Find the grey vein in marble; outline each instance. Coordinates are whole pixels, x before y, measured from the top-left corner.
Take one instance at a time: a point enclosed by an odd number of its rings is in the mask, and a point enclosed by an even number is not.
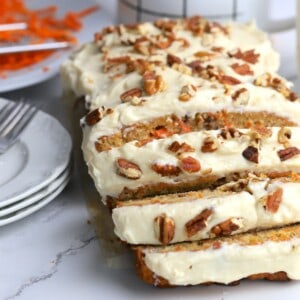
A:
[[[58,271],[58,267],[62,262],[64,257],[70,255],[74,255],[79,251],[83,249],[96,240],[97,238],[96,236],[92,236],[87,239],[83,240],[81,240],[81,245],[71,247],[65,250],[58,253],[53,261],[53,265],[52,267],[47,274],[39,276],[34,276],[30,278],[27,282],[23,284],[17,289],[16,293],[12,295],[5,298],[4,300],[8,300],[15,299],[23,293],[26,289],[31,287],[35,284],[39,282],[44,281],[50,278]]]

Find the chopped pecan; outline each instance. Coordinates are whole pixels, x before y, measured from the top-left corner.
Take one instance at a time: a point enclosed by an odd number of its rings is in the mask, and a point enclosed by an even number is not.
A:
[[[298,96],[287,86],[286,82],[282,79],[277,77],[273,77],[270,73],[264,73],[256,78],[253,83],[258,86],[266,87],[270,87],[274,89],[280,93],[287,99],[293,102],[294,101],[298,99]]]
[[[176,27],[177,23],[175,20],[159,19],[155,21],[154,24],[156,27],[162,30],[169,32],[174,31],[172,30]]]
[[[223,84],[234,85],[240,84],[242,82],[236,78],[235,78],[231,76],[226,75],[222,75],[220,76],[219,77],[219,82]]]
[[[286,147],[288,147],[289,143],[290,140],[292,135],[291,130],[290,128],[282,127],[278,132],[278,133],[277,137],[278,143],[282,144]]]
[[[284,161],[289,159],[295,156],[300,154],[300,149],[299,149],[296,147],[290,147],[277,151],[277,153],[281,161]]]
[[[183,86],[179,95],[179,100],[184,102],[189,100],[191,98],[196,94],[197,89],[194,85],[190,84],[188,84]]]
[[[236,231],[242,227],[242,218],[237,218],[233,217],[226,220],[212,227],[211,232],[213,235],[217,237],[226,235],[230,235],[235,231]]]
[[[142,172],[139,166],[138,165],[123,158],[118,158],[116,161],[116,165],[119,176],[120,175],[129,179],[138,179],[142,176]]]
[[[139,88],[133,88],[131,89],[126,91],[121,94],[120,97],[123,102],[127,102],[131,101],[134,97],[141,97],[142,95],[142,90]]]
[[[233,103],[240,105],[246,105],[248,103],[250,96],[248,89],[244,88],[243,88],[236,90],[231,96],[234,102]]]
[[[182,63],[178,64],[179,63],[175,63],[172,65],[172,69],[173,69],[183,74],[190,75],[192,75],[192,69],[188,66]]]
[[[218,139],[212,136],[209,136],[205,138],[202,145],[201,150],[204,153],[213,152],[217,150],[219,146],[219,144]]]
[[[189,238],[193,236],[206,227],[209,220],[209,219],[213,213],[212,209],[204,209],[202,212],[197,215],[192,219],[185,224],[186,231]]]
[[[235,63],[231,65],[231,67],[237,74],[242,75],[252,75],[254,74],[249,65],[247,64],[241,64]]]
[[[243,52],[239,49],[232,51],[227,54],[231,57],[232,57],[243,60],[247,62],[252,64],[256,64],[258,61],[258,57],[259,59],[260,54],[256,54],[254,49]]]
[[[182,60],[177,56],[170,54],[168,54],[167,57],[167,63],[170,67],[171,66],[176,63],[179,64],[183,63],[182,62]]]
[[[225,128],[227,129],[222,129],[220,133],[220,136],[225,139],[237,138],[243,135],[240,131],[234,128]]]
[[[144,83],[144,87],[145,91],[148,95],[152,95],[162,91],[166,89],[166,84],[161,75],[156,75],[154,71],[146,71],[143,75]]]
[[[271,194],[270,194],[266,197],[264,207],[266,211],[271,213],[275,213],[277,212],[282,201],[283,189],[280,187],[279,187]]]
[[[199,161],[196,159],[190,156],[188,156],[181,159],[181,169],[182,169],[187,172],[192,173],[197,172],[201,170],[201,166]]]
[[[250,145],[250,146],[247,147],[242,153],[243,157],[249,161],[250,161],[257,164],[258,163],[259,155],[258,149],[255,147]]]
[[[92,111],[87,114],[85,118],[85,121],[88,126],[92,126],[99,122],[101,119],[101,114],[99,110],[100,109],[96,109]]]
[[[151,169],[157,173],[164,177],[167,176],[177,176],[180,174],[181,170],[178,166],[167,164],[154,163],[151,165]]]
[[[185,152],[193,152],[196,150],[188,144],[184,142],[185,143],[179,143],[178,141],[174,141],[168,148],[169,151],[176,153],[181,154]]]
[[[203,62],[210,60],[218,55],[216,54],[218,53],[213,52],[199,51],[195,53],[194,52],[194,56],[198,58],[199,58],[200,61]]]
[[[169,217],[167,217],[165,213],[163,213],[155,218],[154,221],[154,230],[157,237],[160,242],[164,245],[166,245],[170,243],[174,237],[175,231],[175,223],[173,219]]]

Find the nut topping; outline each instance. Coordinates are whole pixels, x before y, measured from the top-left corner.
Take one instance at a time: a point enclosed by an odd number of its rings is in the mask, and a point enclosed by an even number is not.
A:
[[[142,90],[139,88],[133,88],[131,89],[126,91],[120,95],[120,97],[122,101],[123,102],[127,102],[131,101],[134,97],[141,97],[142,95]]]
[[[143,75],[144,83],[144,87],[145,91],[148,95],[152,95],[165,90],[167,86],[161,75],[156,75],[154,71],[146,71]]]
[[[251,69],[248,64],[240,64],[236,63],[231,65],[232,68],[237,74],[242,75],[252,75],[254,74],[252,70]]]
[[[226,129],[222,129],[220,133],[220,136],[225,139],[227,140],[228,139],[237,138],[243,135],[240,131],[234,128],[228,128]]]
[[[259,59],[260,54],[255,54],[254,49],[243,52],[239,49],[236,50],[228,53],[229,56],[232,57],[243,60],[246,62],[253,64],[256,64],[258,61],[258,57]]]
[[[154,221],[154,230],[157,237],[160,242],[164,245],[166,245],[170,243],[174,237],[175,229],[175,224],[173,219],[169,217],[168,217],[163,213],[155,218]]]
[[[282,127],[278,132],[277,139],[279,143],[285,145],[283,146],[287,147],[289,146],[289,142],[291,138],[292,132],[291,134],[291,130],[290,128]]]
[[[185,142],[180,144],[179,142],[175,141],[168,147],[169,152],[170,151],[179,154],[181,154],[185,152],[194,152],[195,150],[195,149]]]
[[[99,122],[101,119],[101,115],[98,109],[96,109],[92,111],[87,114],[85,118],[85,121],[88,126],[92,126]]]
[[[232,94],[233,103],[239,105],[246,105],[248,103],[250,96],[249,92],[246,88],[242,88],[237,90]]]
[[[167,176],[177,176],[179,175],[181,171],[179,167],[174,165],[166,164],[164,165],[156,163],[154,163],[151,165],[151,169],[157,173],[164,177]]]
[[[220,76],[219,77],[219,82],[223,84],[234,85],[239,84],[242,82],[236,78],[235,78],[231,76],[226,75],[222,75]]]
[[[271,194],[266,197],[264,207],[266,211],[271,213],[275,213],[277,212],[282,201],[283,189],[280,187],[279,187]]]
[[[204,62],[210,60],[218,55],[216,54],[218,53],[213,52],[197,51],[199,52],[194,53],[194,57],[195,56],[202,62]]]
[[[177,56],[170,54],[168,54],[167,57],[167,63],[170,67],[171,66],[176,63],[179,64],[183,63],[182,62],[182,60]]]
[[[190,100],[196,93],[197,89],[194,85],[190,84],[188,84],[183,86],[180,93],[179,98],[180,101],[185,101],[183,102]]]
[[[141,177],[142,173],[142,172],[138,165],[125,159],[121,158],[120,158],[116,160],[116,165],[118,173],[118,174],[129,179],[138,179]]]
[[[254,80],[254,84],[258,86],[266,87],[270,87],[274,89],[280,93],[287,99],[293,102],[297,100],[298,98],[297,94],[296,94],[289,88],[288,87],[286,83],[283,79],[277,77],[273,77],[270,73],[264,73],[258,77]]]
[[[230,235],[235,231],[236,231],[242,227],[243,226],[242,222],[242,218],[238,218],[232,217],[234,218],[230,218],[212,227],[211,232],[213,235],[217,237],[226,235]]]
[[[288,148],[277,151],[277,153],[281,161],[284,161],[289,159],[299,154],[300,154],[300,149],[299,149],[295,147],[288,147]]]
[[[212,209],[204,209],[204,210],[192,219],[185,224],[186,231],[189,238],[193,236],[206,227],[209,220],[213,212]]]
[[[247,147],[242,153],[243,157],[249,161],[253,162],[254,163],[258,163],[259,153],[257,148],[253,146],[252,147],[251,145]]]
[[[209,136],[205,138],[202,145],[201,150],[204,153],[213,152],[217,150],[219,146],[219,143],[217,138],[210,136]]]
[[[190,156],[188,156],[181,159],[181,168],[185,171],[191,173],[197,172],[201,170],[201,166],[199,162],[199,161],[194,158]]]

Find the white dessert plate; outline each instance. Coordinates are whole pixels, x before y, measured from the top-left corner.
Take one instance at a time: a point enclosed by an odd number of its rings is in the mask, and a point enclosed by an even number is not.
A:
[[[57,74],[61,62],[75,49],[68,49],[66,50],[62,50],[56,51],[53,55],[39,63],[26,68],[21,69],[20,71],[8,72],[7,74],[7,78],[0,78],[0,92],[5,92],[32,85],[48,79]],[[93,39],[93,33],[105,26],[110,25],[113,21],[111,17],[101,8],[100,9],[83,18],[82,19],[83,26],[82,29],[74,34],[78,40],[78,45]],[[78,11],[97,4],[97,2],[93,0],[72,0],[74,1],[66,0],[27,0],[26,3],[30,9],[37,9],[53,5],[58,6],[59,16],[60,16],[69,11]],[[47,71],[44,70],[46,66]]]
[[[7,206],[0,208],[0,219],[15,212],[35,203],[39,201],[52,193],[62,185],[64,184],[66,180],[70,178],[71,167],[68,167],[62,174],[55,179],[47,186],[38,191],[31,195],[19,201]]]
[[[5,216],[6,217],[0,217],[0,226],[3,226],[8,224],[19,220],[37,211],[49,203],[53,200],[61,193],[68,183],[70,179],[69,175],[61,184],[58,188],[48,195],[41,199],[37,202],[30,205],[24,208]]]
[[[27,197],[45,187],[64,171],[68,165],[70,160],[72,145],[71,139],[68,133],[56,119],[41,111],[39,111],[21,135],[18,141],[5,153],[0,156],[0,166],[1,170],[0,175],[0,208]],[[0,108],[9,101],[1,98],[0,98]]]

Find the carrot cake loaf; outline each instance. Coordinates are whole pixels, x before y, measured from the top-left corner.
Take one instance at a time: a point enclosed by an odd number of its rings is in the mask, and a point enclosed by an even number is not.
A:
[[[177,20],[162,19],[151,23],[111,26],[95,34],[94,41],[84,45],[63,64],[61,70],[64,92],[71,95],[70,107],[78,113],[83,106],[86,114],[80,121],[83,133],[82,148],[84,159],[101,200],[110,210],[115,233],[121,241],[131,245],[136,257],[138,273],[144,281],[157,286],[191,285],[213,283],[231,284],[244,278],[279,280],[300,279],[300,182],[300,100],[292,90],[292,84],[278,75],[279,57],[272,47],[269,38],[252,23],[246,24],[231,23],[224,25],[196,16]],[[75,137],[77,142],[80,135],[77,130]]]

